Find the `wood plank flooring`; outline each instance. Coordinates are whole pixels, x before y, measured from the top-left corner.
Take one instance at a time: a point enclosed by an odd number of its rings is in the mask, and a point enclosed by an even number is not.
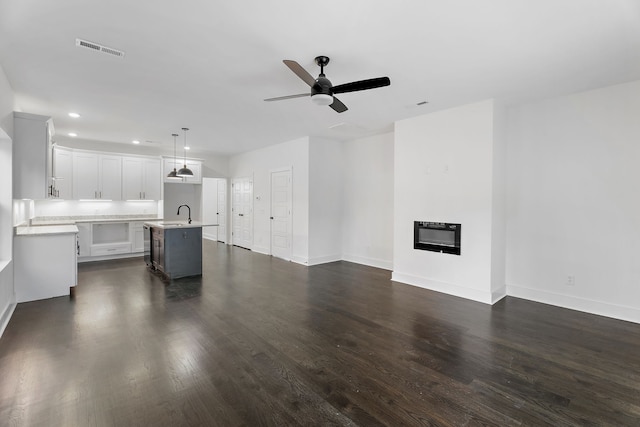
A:
[[[204,277],[165,281],[146,270],[141,259],[80,264],[76,299],[62,298],[19,304],[0,342],[0,425],[5,426],[569,426],[640,426],[640,325],[600,317],[508,297],[494,307],[393,282],[389,272],[342,261],[308,268],[241,249],[204,241]]]

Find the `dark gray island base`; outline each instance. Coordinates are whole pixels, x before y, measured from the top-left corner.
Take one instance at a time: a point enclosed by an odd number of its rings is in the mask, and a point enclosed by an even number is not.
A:
[[[165,222],[159,221],[145,223],[145,233],[149,234],[149,246],[145,255],[145,261],[150,268],[160,272],[169,279],[175,279],[185,277],[202,275],[202,223],[190,223],[177,221]]]

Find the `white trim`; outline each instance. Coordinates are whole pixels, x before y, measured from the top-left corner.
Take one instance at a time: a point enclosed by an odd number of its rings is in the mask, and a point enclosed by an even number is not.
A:
[[[583,298],[546,291],[534,289],[513,285],[507,285],[507,295],[515,297],[556,306],[588,313],[636,323],[640,323],[640,309],[632,307],[591,300]]]
[[[453,284],[424,278],[393,271],[391,280],[394,281],[427,289],[480,302],[491,305],[495,297],[489,292],[468,288]]]
[[[318,257],[310,258],[308,262],[309,267],[310,266],[328,263],[330,262],[341,261],[342,259],[341,255],[337,254],[333,255],[327,255]]]
[[[269,252],[269,248],[265,247],[257,246],[253,246],[255,247],[251,250],[254,252],[255,252],[266,255],[271,255]]]
[[[308,259],[305,257],[298,256],[292,255],[291,263],[292,262],[307,266],[309,265]]]
[[[369,266],[386,270],[393,271],[393,260],[387,260],[374,258],[364,257],[358,255],[348,254],[343,254],[342,259],[346,261]]]
[[[14,312],[17,305],[17,303],[10,303],[6,308],[0,317],[0,336],[1,338]]]
[[[205,239],[214,241],[218,241],[217,238],[217,236],[212,234],[206,233],[203,232],[202,236],[204,240]]]

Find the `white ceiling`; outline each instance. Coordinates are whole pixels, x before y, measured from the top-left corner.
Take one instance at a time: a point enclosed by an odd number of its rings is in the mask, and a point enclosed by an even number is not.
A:
[[[188,141],[195,153],[233,154],[309,135],[341,139],[350,139],[391,130],[395,120],[493,97],[510,103],[526,101],[640,79],[640,1],[634,0],[323,0],[166,1],[136,0],[0,0],[0,62],[16,94],[16,110],[53,116],[58,142],[64,141],[68,132],[76,132],[84,140],[130,143],[134,138],[172,149],[172,133],[189,126]],[[281,62],[284,58],[297,61],[316,77],[319,71],[313,57],[325,54],[332,59],[325,72],[334,84],[389,75],[390,87],[339,95],[350,110],[340,115],[328,107],[313,106],[307,97],[267,103],[262,99],[305,92],[309,88]],[[126,52],[123,59],[74,46],[77,37]],[[82,114],[80,120],[67,117],[70,110]]]

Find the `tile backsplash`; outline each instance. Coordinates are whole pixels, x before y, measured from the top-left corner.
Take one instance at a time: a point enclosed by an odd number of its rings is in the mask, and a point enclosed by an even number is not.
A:
[[[78,201],[56,200],[37,200],[33,202],[34,206],[31,217],[87,216],[104,215],[138,215],[147,214],[151,216],[159,215],[162,218],[163,206],[163,201]]]

